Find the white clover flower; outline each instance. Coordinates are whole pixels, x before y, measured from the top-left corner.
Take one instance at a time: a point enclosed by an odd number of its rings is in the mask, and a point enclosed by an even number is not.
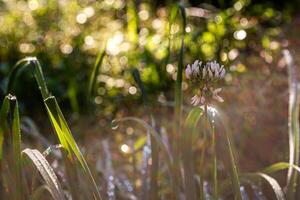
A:
[[[222,90],[222,88],[218,88],[212,91],[212,98],[220,102],[221,103],[225,102],[224,101],[224,99],[218,95]]]
[[[202,64],[203,63],[198,61],[200,60],[196,60],[190,67],[189,63],[185,71],[186,75],[186,78],[189,79],[197,78],[200,74],[200,68]]]
[[[191,99],[191,104],[194,106],[199,106],[205,104],[205,97],[203,96],[194,95]]]
[[[225,77],[226,71],[224,67],[224,65],[220,65],[219,63],[215,61],[207,62],[208,63],[202,65],[202,61],[197,60],[191,65],[187,65],[187,67],[185,71],[186,75],[186,78],[190,80],[195,84],[199,84],[199,90],[197,95],[194,95],[191,99],[191,104],[194,106],[199,106],[210,103],[213,99],[219,102],[224,102],[224,100],[219,94],[222,90],[222,88],[219,88],[215,89],[217,82]]]

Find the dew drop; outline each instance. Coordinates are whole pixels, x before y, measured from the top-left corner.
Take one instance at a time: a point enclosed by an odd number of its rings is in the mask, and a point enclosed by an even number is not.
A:
[[[112,120],[111,125],[112,130],[117,130],[119,127],[117,120]]]

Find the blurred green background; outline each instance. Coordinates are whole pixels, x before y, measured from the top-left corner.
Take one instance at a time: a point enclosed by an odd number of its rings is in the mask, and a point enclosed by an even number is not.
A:
[[[172,96],[173,81],[176,74],[178,49],[180,42],[181,24],[179,16],[173,25],[169,27],[170,10],[176,1],[124,0],[105,0],[101,1],[89,0],[1,0],[0,5],[0,73],[1,96],[3,96],[7,76],[15,63],[20,59],[26,56],[36,56],[41,62],[50,89],[66,110],[84,114],[87,103],[86,99],[88,84],[88,79],[92,71],[97,55],[106,44],[106,55],[97,78],[96,94],[93,102],[102,113],[109,116],[117,110],[121,101],[124,105],[134,99],[139,100],[140,94],[134,83],[131,72],[133,68],[138,68],[147,90],[151,97],[155,98],[163,92]],[[268,1],[232,0],[204,1],[192,0],[182,2],[187,12],[187,23],[185,41],[185,64],[189,63],[196,59],[209,60],[214,59],[219,60],[226,65],[227,69],[232,72],[226,76],[226,83],[230,84],[234,76],[246,72],[248,68],[255,67],[244,62],[249,55],[258,55],[270,64],[276,61],[276,56],[284,44],[284,34],[282,30],[283,25],[289,23],[299,6],[296,0],[282,1]],[[25,113],[28,108],[39,110],[40,96],[32,75],[28,72],[21,75],[19,79],[20,84],[16,84],[16,92],[21,102],[21,108]],[[184,88],[188,87],[186,82]]]

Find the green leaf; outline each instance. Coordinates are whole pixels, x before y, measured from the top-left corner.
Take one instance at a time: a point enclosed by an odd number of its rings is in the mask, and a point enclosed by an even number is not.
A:
[[[105,52],[106,46],[107,45],[105,45],[98,54],[96,60],[95,64],[94,65],[93,70],[90,76],[88,92],[90,98],[91,97],[94,89],[98,73],[99,73],[99,70],[102,65],[104,58],[106,54]]]

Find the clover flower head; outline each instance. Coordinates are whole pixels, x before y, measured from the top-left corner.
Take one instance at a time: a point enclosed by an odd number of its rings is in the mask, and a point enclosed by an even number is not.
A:
[[[200,70],[202,63],[201,61],[197,60],[192,64],[193,65],[188,64],[186,69],[185,71],[187,80],[188,79],[193,79],[197,78],[200,74]]]
[[[222,88],[216,88],[218,81],[224,78],[226,73],[224,66],[215,61],[211,61],[204,64],[203,65],[201,61],[197,60],[191,65],[187,65],[187,67],[185,71],[186,77],[187,79],[191,81],[195,84],[197,84],[199,89],[196,95],[194,95],[191,99],[191,104],[194,106],[200,106],[205,104],[209,104],[212,100],[215,100],[219,102],[224,102],[223,98],[218,94],[222,91]]]

